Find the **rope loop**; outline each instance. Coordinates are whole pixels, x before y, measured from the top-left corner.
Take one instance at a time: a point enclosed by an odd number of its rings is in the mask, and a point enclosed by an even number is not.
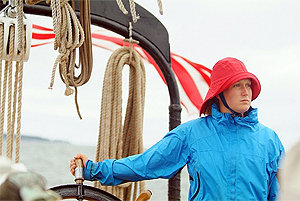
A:
[[[73,8],[69,3],[69,0],[51,0],[51,5],[53,20],[53,29],[55,33],[54,50],[58,49],[59,54],[56,59],[53,65],[49,89],[52,89],[53,87],[57,65],[59,65],[59,72],[61,79],[65,84],[66,88],[64,94],[67,96],[72,95],[75,91],[75,102],[78,115],[81,120],[77,97],[78,92],[77,87],[81,86],[90,80],[93,64],[91,35],[90,0],[80,0],[80,19],[78,19]],[[79,63],[77,66],[75,61],[76,57],[76,49],[79,48]],[[80,75],[75,75],[75,69],[80,69]],[[73,89],[69,87],[75,87]]]
[[[101,161],[107,158],[114,158],[118,159],[143,152],[143,121],[145,97],[145,67],[139,54],[131,47],[123,46],[113,52],[108,61],[104,76],[102,94],[100,119],[98,140],[96,157],[96,161]],[[144,182],[140,182],[128,183],[121,186],[112,187],[100,186],[100,182],[96,182],[95,186],[114,194],[122,200],[135,200],[138,189],[140,192],[145,189]],[[127,65],[130,67],[129,72],[129,88],[126,112],[125,115],[124,123],[122,123],[122,69]],[[130,62],[130,52],[132,51],[132,57]]]

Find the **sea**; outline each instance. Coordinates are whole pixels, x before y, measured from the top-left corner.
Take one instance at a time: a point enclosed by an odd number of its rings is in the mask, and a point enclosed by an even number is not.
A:
[[[55,141],[28,140],[23,142],[21,140],[20,157],[20,163],[23,163],[27,168],[29,170],[41,175],[45,179],[47,187],[48,188],[61,185],[70,184],[74,184],[74,178],[69,171],[69,163],[72,158],[78,153],[82,153],[88,156],[92,161],[95,157],[96,151],[96,146],[86,146],[76,145],[68,143],[63,142]],[[157,179],[153,180],[146,181],[146,189],[150,189],[153,193],[150,201],[163,201],[168,200],[168,180],[164,179]],[[186,168],[183,168],[181,175],[181,200],[188,200],[188,188],[189,190],[188,174]],[[84,184],[93,186],[93,182],[85,181]],[[2,154],[5,155],[5,150]]]

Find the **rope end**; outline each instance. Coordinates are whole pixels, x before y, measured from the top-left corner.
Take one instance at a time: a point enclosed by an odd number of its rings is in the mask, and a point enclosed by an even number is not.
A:
[[[74,90],[69,87],[66,87],[66,89],[64,95],[68,96],[73,94],[74,92]]]

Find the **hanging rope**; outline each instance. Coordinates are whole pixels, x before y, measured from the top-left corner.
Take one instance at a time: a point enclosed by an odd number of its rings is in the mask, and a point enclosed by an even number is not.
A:
[[[6,93],[1,94],[1,93],[2,91],[2,61],[1,59],[0,66],[0,95],[1,95],[0,102],[0,122],[0,156],[2,156],[3,145],[4,131],[3,132],[4,126],[4,117],[5,103],[3,106],[3,102],[6,102],[4,97]],[[3,50],[4,26],[3,24],[0,24],[0,56],[2,59],[3,55]],[[3,90],[6,90],[6,87],[3,86]],[[6,75],[3,76],[6,77]],[[3,100],[4,98],[4,101]]]
[[[11,34],[9,40],[10,45],[9,48],[9,61],[4,62],[6,63],[5,68],[6,66],[6,71],[8,71],[7,77],[8,83],[7,88],[8,86],[7,107],[7,133],[6,146],[6,150],[7,158],[13,159],[12,158],[13,144],[13,140],[14,134],[12,130],[12,111],[11,113],[12,105],[12,62],[14,47],[14,36]],[[16,27],[12,26],[10,28],[10,33],[13,33],[15,32],[15,28]]]
[[[18,83],[15,84],[15,92],[17,89],[17,92],[14,99],[18,101],[17,115],[17,119],[16,150],[16,155],[15,162],[18,163],[19,161],[20,155],[19,157],[20,152],[20,148],[21,130],[21,111],[22,101],[23,75],[24,57],[26,45],[30,45],[25,42],[26,41],[24,31],[24,26],[23,15],[24,17],[23,8],[23,0],[18,0],[17,7],[17,11],[18,31],[18,37],[17,42],[18,44],[18,48],[20,52],[20,59],[21,60],[16,63],[16,73],[15,80],[18,80]],[[18,97],[16,99],[16,97],[18,93]]]
[[[142,138],[145,92],[145,72],[144,65],[138,53],[132,50],[132,47],[123,47],[114,51],[108,61],[104,77],[102,94],[101,109],[98,143],[96,157],[96,161],[102,161],[107,158],[114,158],[119,159],[131,155],[141,153],[143,152],[143,142]],[[137,196],[137,189],[144,190],[144,182],[131,183],[119,186],[113,187],[100,186],[100,182],[96,182],[95,186],[114,194],[122,200],[131,200],[131,193],[133,190],[133,201]],[[122,71],[125,64],[130,65],[129,86],[129,91],[126,112],[123,129],[122,126]]]
[[[128,0],[129,2],[130,11],[132,16],[132,20],[135,24],[136,23],[138,19],[135,7],[135,3],[134,0]],[[117,3],[119,8],[123,13],[123,14],[127,15],[128,13],[128,12],[125,7],[122,1],[123,0],[116,0]],[[157,1],[159,8],[159,12],[162,16],[163,14],[162,0],[157,0]]]
[[[18,163],[19,159],[21,131],[21,113],[22,89],[23,69],[24,57],[26,45],[26,40],[24,32],[23,5],[23,0],[17,0],[16,9],[17,13],[16,18],[17,23],[10,25],[8,30],[5,30],[5,26],[4,23],[1,23],[0,28],[0,57],[3,59],[7,52],[3,52],[3,45],[9,45],[8,50],[9,57],[5,59],[5,67],[4,71],[3,80],[4,81],[0,80],[0,83],[2,83],[1,105],[0,128],[1,138],[0,155],[2,155],[2,149],[4,129],[4,119],[6,107],[7,102],[7,126],[6,149],[6,157],[12,160],[13,151],[13,147],[15,128],[16,123],[16,143],[15,162]],[[8,31],[9,40],[9,44],[4,44],[4,31]],[[13,79],[12,75],[13,73],[13,60],[17,61],[16,62],[15,68],[14,85],[12,85]],[[1,79],[2,77],[2,61],[0,62],[1,72]],[[15,43],[17,45],[15,48]],[[17,27],[14,26],[17,24]]]
[[[70,96],[74,91],[70,86],[74,86],[75,92],[75,102],[78,114],[81,119],[77,98],[77,87],[87,83],[90,78],[92,70],[93,62],[92,52],[91,31],[90,24],[91,26],[90,15],[90,1],[86,0],[81,0],[80,5],[80,22],[78,19],[74,10],[68,2],[68,0],[51,0],[51,5],[53,21],[53,27],[55,35],[54,48],[56,50],[60,53],[55,61],[52,71],[50,86],[49,88],[52,89],[54,83],[55,73],[58,63],[59,65],[59,72],[62,80],[66,86],[65,95]],[[79,64],[75,65],[76,53],[76,48],[79,48]],[[76,69],[81,69],[80,75],[76,76]]]
[[[74,66],[76,67],[74,68],[70,68],[70,82],[73,87],[74,85],[75,91],[75,101],[76,107],[80,118],[81,120],[81,116],[79,111],[79,107],[77,99],[78,94],[77,87],[82,85],[88,82],[91,76],[93,65],[92,39],[91,34],[91,27],[90,6],[90,1],[88,0],[81,0],[80,3],[80,22],[83,27],[83,30],[85,34],[84,42],[83,42],[82,46],[79,47],[79,64]],[[77,69],[81,69],[81,73],[77,77],[75,74],[75,68]]]
[[[163,11],[162,0],[157,0],[157,1],[159,8],[159,12],[162,16],[163,15]]]
[[[69,68],[75,68],[75,49],[79,47],[83,44],[84,39],[84,35],[83,30],[77,17],[74,11],[70,5],[69,5],[67,0],[51,0],[51,5],[53,21],[53,27],[55,35],[54,47],[55,51],[57,48],[59,53],[60,53],[55,61],[52,72],[50,87],[49,88],[53,87],[56,68],[59,62],[60,74],[66,86],[65,95],[71,95],[74,91],[70,87],[70,80],[68,76],[72,76],[69,74],[67,74]]]

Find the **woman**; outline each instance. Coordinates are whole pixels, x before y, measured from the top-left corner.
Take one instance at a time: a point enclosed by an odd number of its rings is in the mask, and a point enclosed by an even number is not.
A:
[[[257,109],[251,107],[251,102],[258,97],[261,87],[258,78],[248,71],[242,62],[234,58],[226,58],[217,62],[212,70],[210,87],[200,111],[204,116],[180,125],[171,131],[160,141],[142,154],[127,157],[119,160],[109,159],[96,163],[89,160],[85,155],[79,154],[74,158],[82,158],[85,165],[84,177],[88,180],[98,180],[105,185],[117,185],[125,181],[134,181],[159,178],[170,178],[186,165],[190,176],[189,200],[275,200],[278,194],[278,181],[276,176],[279,165],[279,161],[284,153],[284,149],[278,137],[274,131],[258,122]],[[70,164],[71,172],[74,176],[75,163],[73,158]]]

